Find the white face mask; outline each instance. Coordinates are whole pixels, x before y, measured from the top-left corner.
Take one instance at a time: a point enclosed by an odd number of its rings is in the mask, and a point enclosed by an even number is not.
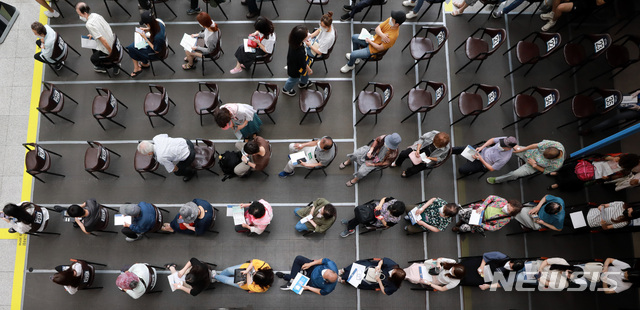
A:
[[[395,24],[393,18],[390,18],[389,23],[388,22],[389,26],[393,27]]]
[[[320,149],[322,149],[321,144],[322,139],[320,139],[319,141],[318,139],[317,147]]]
[[[497,145],[496,148],[501,151],[505,151],[505,149],[499,145]]]
[[[445,214],[443,213],[444,207],[444,206],[440,208],[439,209],[439,213],[441,214]]]
[[[454,270],[453,266],[452,268],[449,269],[449,273],[450,275],[455,277]]]
[[[79,16],[79,19],[84,22],[87,22],[87,18],[83,16]]]
[[[503,213],[508,214],[509,214],[509,212],[508,205],[504,206],[502,209]]]
[[[512,271],[510,270],[512,270],[510,262],[507,262],[503,267],[504,269]]]
[[[318,210],[318,214],[316,216],[317,218],[321,218],[323,217],[323,213],[324,209],[323,208],[325,207],[322,207],[322,208]]]

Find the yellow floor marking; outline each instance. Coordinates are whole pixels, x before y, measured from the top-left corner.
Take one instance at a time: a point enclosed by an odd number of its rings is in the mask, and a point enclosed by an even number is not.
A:
[[[454,7],[453,2],[453,0],[451,0],[444,3],[443,9],[445,13],[449,13],[453,12]]]

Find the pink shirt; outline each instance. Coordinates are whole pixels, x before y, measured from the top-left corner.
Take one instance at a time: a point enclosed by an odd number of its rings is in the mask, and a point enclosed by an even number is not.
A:
[[[267,227],[270,223],[273,217],[273,213],[272,208],[268,202],[260,198],[259,202],[265,207],[265,212],[264,216],[260,218],[256,218],[252,215],[247,212],[245,215],[246,224],[250,226],[250,231],[257,234],[261,234]]]

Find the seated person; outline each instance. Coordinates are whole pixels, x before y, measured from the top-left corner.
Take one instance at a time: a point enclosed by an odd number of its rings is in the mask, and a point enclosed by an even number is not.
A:
[[[249,233],[262,234],[270,223],[273,217],[273,211],[271,205],[263,199],[246,203],[240,204],[240,207],[246,209],[244,213],[245,223],[235,226],[235,231],[241,233]]]
[[[496,171],[501,169],[508,162],[512,155],[513,147],[517,146],[517,141],[515,137],[510,136],[508,137],[489,138],[486,142],[475,149],[478,154],[473,155],[474,161],[467,161],[458,168],[458,172],[463,176],[479,172]],[[454,147],[451,154],[460,155],[466,147]]]
[[[228,285],[242,289],[251,293],[262,293],[267,291],[273,283],[274,279],[274,273],[269,264],[261,260],[253,259],[251,261],[224,269],[224,270],[214,276],[215,280]],[[245,280],[237,283],[234,282],[235,278],[235,271],[238,269],[242,269],[241,273],[246,276]]]
[[[581,272],[582,268],[569,264],[565,259],[557,257],[545,259],[538,267],[538,287],[541,289],[562,290],[569,287],[573,272]]]
[[[36,45],[42,50],[35,54],[34,58],[39,61],[46,64],[49,63],[55,63],[65,55],[62,53],[55,59],[52,58],[57,35],[57,33],[48,25],[44,25],[39,22],[35,22],[31,24],[31,29],[36,37],[39,37],[36,41]],[[59,70],[63,67],[63,63],[60,62],[55,65],[55,70]]]
[[[417,164],[411,159],[412,166],[403,172],[401,176],[404,178],[414,175],[425,169],[429,168],[446,159],[448,153],[450,148],[450,137],[447,133],[439,132],[434,130],[426,133],[421,136],[419,140],[414,142],[414,144],[401,152],[395,162],[391,165],[392,167],[401,166],[404,161],[413,153],[414,157],[418,160],[420,159],[421,153],[425,153],[430,162],[427,163],[420,160]]]
[[[339,70],[343,73],[347,73],[354,69],[356,64],[360,63],[361,59],[367,59],[372,55],[387,50],[393,46],[399,34],[399,27],[406,19],[405,14],[400,11],[391,11],[391,17],[379,24],[375,29],[375,35],[373,36],[373,40],[367,39],[363,40],[359,39],[359,34],[354,34],[352,37],[353,52],[347,53],[346,56],[348,63]]]
[[[388,228],[396,224],[400,219],[405,210],[405,204],[401,201],[392,198],[384,197],[377,203],[374,201],[354,208],[355,217],[348,221],[344,218],[341,222],[348,227],[339,235],[343,238],[355,233],[355,229],[359,224],[363,224],[367,226],[378,228]]]
[[[296,223],[295,228],[298,232],[304,233],[306,232],[325,233],[334,223],[336,219],[336,209],[329,201],[324,198],[318,198],[309,206],[302,208],[295,208],[294,213],[302,219]],[[305,220],[306,216],[311,216],[311,219]]]
[[[165,50],[167,44],[166,41],[165,25],[154,18],[151,11],[144,11],[141,15],[141,19],[140,23],[145,25],[145,27],[140,27],[142,33],[136,31],[136,34],[143,38],[146,44],[143,48],[139,49],[136,46],[135,42],[126,47],[127,51],[133,62],[134,68],[131,74],[131,77],[135,77],[141,73],[143,68],[147,68],[150,66],[149,61],[159,59],[157,55]],[[150,35],[147,37],[146,32]]]
[[[343,10],[348,12],[341,16],[341,21],[348,21],[354,18],[355,15],[364,9],[375,4],[383,3],[385,0],[351,0],[351,5],[344,5]]]
[[[22,234],[26,233],[41,232],[45,230],[47,226],[49,218],[48,210],[30,202],[22,202],[19,206],[11,203],[5,205],[0,215],[4,221],[8,223],[10,227],[8,231],[10,233],[14,233],[16,232]]]
[[[208,55],[215,51],[220,41],[220,33],[217,24],[213,21],[208,13],[204,12],[200,12],[196,18],[199,24],[203,29],[202,31],[196,34],[192,34],[191,37],[197,38],[204,41],[204,46],[195,45],[188,51],[185,50],[186,57],[183,59],[188,63],[181,65],[184,70],[195,69],[194,62],[195,62],[204,55]]]
[[[255,109],[250,104],[232,103],[221,105],[218,109],[214,110],[214,117],[218,126],[224,130],[233,129],[236,135],[241,137],[237,139],[247,139],[256,137],[260,130],[262,123]]]
[[[545,195],[535,207],[529,206],[524,206],[520,212],[514,218],[520,223],[522,227],[532,230],[539,230],[542,228],[547,228],[556,231],[560,231],[563,229],[565,216],[565,204],[562,198],[550,195]]]
[[[619,124],[624,124],[628,122],[640,120],[640,88],[627,96],[623,96],[622,102],[618,107],[616,112],[611,112],[612,116],[607,115],[606,119],[589,128],[583,126],[579,131],[579,135],[588,135],[594,132],[601,132],[606,129],[617,128]]]
[[[503,253],[496,251],[488,252],[483,254],[481,264],[476,270],[480,277],[485,278],[485,273],[486,269],[485,266],[488,266],[490,271],[493,275],[492,278],[496,280],[495,273],[501,273],[502,277],[508,281],[515,278],[510,278],[509,276],[511,272],[517,273],[524,269],[525,265],[525,260],[514,260]],[[490,289],[494,290],[497,288],[502,287],[499,281],[485,281],[489,283],[479,284],[479,288],[483,290]]]
[[[83,284],[83,271],[82,264],[77,261],[70,265],[60,265],[54,268],[58,272],[52,276],[51,279],[55,284],[63,285],[65,289],[68,293],[72,295],[76,293]]]
[[[590,12],[594,10],[599,6],[603,5],[608,1],[602,0],[554,0],[553,3],[551,12],[540,15],[540,19],[549,21],[540,29],[545,32],[555,25],[557,21],[562,15],[564,13],[576,12],[577,13],[582,14]],[[611,2],[610,0],[607,2]]]
[[[603,285],[604,291],[607,294],[619,293],[630,288],[635,284],[640,284],[640,271],[634,269],[628,264],[622,261],[612,258],[607,258],[604,263],[603,270],[601,277]]]
[[[242,152],[241,162],[234,168],[234,173],[240,177],[247,175],[251,171],[261,171],[265,169],[270,156],[269,143],[270,142],[259,136],[255,136],[253,140],[246,142],[236,142],[235,147]]]
[[[610,181],[604,182],[607,183],[614,183],[615,187],[615,191],[619,191],[623,190],[627,188],[636,187],[640,185],[640,172],[636,173],[631,173],[621,178]]]
[[[172,284],[176,290],[180,290],[192,296],[196,296],[209,287],[214,280],[215,271],[211,270],[209,265],[197,259],[192,257],[180,271],[176,270],[176,264],[171,263],[164,266],[169,269],[172,274],[177,273],[177,277],[180,278],[185,277],[184,282],[179,282]]]
[[[213,215],[214,211],[213,208],[209,202],[205,200],[196,198],[192,201],[184,204],[180,209],[179,212],[170,223],[165,223],[162,228],[163,231],[176,232],[198,236],[202,235],[207,232],[210,227],[213,220]]]
[[[385,257],[382,259],[360,260],[355,262],[366,267],[365,276],[364,278],[357,288],[365,290],[375,290],[379,289],[383,294],[389,296],[399,289],[406,276],[406,274],[404,270],[400,268],[398,264],[389,258]],[[352,265],[350,265],[338,271],[340,276],[339,281],[344,284],[347,281],[351,271]]]
[[[62,212],[66,211],[68,216],[75,217],[74,227],[78,227],[86,234],[91,234],[92,231],[100,231],[107,228],[109,221],[109,213],[107,209],[97,203],[95,199],[92,198],[79,205],[74,204],[67,208],[57,206],[53,208],[58,212]]]
[[[304,167],[308,169],[312,169],[318,167],[325,167],[336,157],[336,150],[332,138],[328,136],[324,136],[318,140],[314,140],[304,143],[289,143],[289,152],[294,153],[302,151],[305,155],[305,161],[302,161],[295,165],[291,163],[289,159],[283,171],[279,173],[279,177],[285,178],[294,174],[294,168],[299,167]]]
[[[415,224],[406,226],[404,228],[408,233],[433,232],[439,232],[445,230],[452,220],[458,213],[459,209],[457,203],[447,203],[444,199],[434,197],[420,206],[415,206],[419,208],[416,213],[420,218]],[[411,221],[409,215],[405,215],[404,220]]]
[[[323,15],[320,20],[320,27],[310,34],[304,42],[306,51],[306,54],[310,57],[318,57],[322,55],[327,54],[329,50],[333,45],[335,41],[336,33],[335,29],[332,25],[332,21],[333,12],[329,10],[329,12]]]
[[[126,236],[125,241],[132,242],[141,239],[144,233],[148,232],[155,226],[157,218],[156,211],[152,204],[145,202],[141,202],[137,204],[127,204],[120,208],[120,212],[127,216],[131,216],[131,224],[125,222],[121,231]]]
[[[276,42],[276,35],[273,23],[265,17],[261,16],[257,18],[254,24],[254,28],[256,31],[250,34],[248,40],[255,43],[255,52],[245,52],[245,46],[244,41],[238,48],[235,53],[236,65],[230,72],[232,74],[242,73],[243,69],[250,70],[255,61],[258,56],[262,56],[273,53]],[[252,2],[256,0],[248,0]]]
[[[511,217],[515,216],[522,210],[522,204],[516,200],[507,200],[495,195],[490,195],[481,203],[476,203],[471,205],[467,208],[462,208],[458,214],[460,219],[452,229],[455,232],[461,233],[466,232],[477,232],[483,235],[485,230],[490,231],[495,231],[500,229],[510,222]],[[483,213],[480,225],[470,225],[469,221],[472,212]]]
[[[382,135],[378,137],[369,145],[363,146],[357,149],[352,153],[347,155],[348,159],[344,162],[340,164],[339,168],[343,169],[355,162],[359,165],[358,170],[354,174],[354,178],[346,183],[347,188],[352,186],[371,172],[378,168],[382,169],[388,167],[394,162],[398,155],[398,148],[401,141],[402,140],[399,134],[394,133],[389,135]]]
[[[565,191],[578,191],[598,180],[606,180],[619,178],[628,172],[640,172],[640,156],[633,154],[623,154],[616,156],[606,156],[600,160],[596,158],[589,158],[582,160],[573,161],[564,165],[557,171],[549,174],[555,178],[556,182],[547,188],[550,189],[559,189]]]
[[[431,259],[426,260],[424,263],[414,263],[403,270],[407,274],[406,279],[412,283],[430,286],[434,291],[446,291],[456,287],[460,282],[460,280],[466,275],[465,267],[462,265],[457,263],[454,259],[444,258],[441,257],[435,260]],[[422,279],[420,275],[420,267],[427,267],[428,271],[427,279]]]
[[[134,299],[137,299],[146,293],[148,287],[153,287],[156,283],[156,278],[151,267],[144,263],[136,263],[118,276],[116,280],[116,284],[119,289],[127,294]]]
[[[605,230],[624,228],[630,224],[633,219],[640,218],[640,207],[634,207],[622,201],[614,201],[606,204],[602,204],[596,208],[592,208],[584,209],[583,212],[587,223],[590,228],[601,228]]]
[[[473,6],[477,3],[478,0],[460,0],[458,1],[453,1],[454,9],[451,14],[453,16],[458,16],[462,14],[468,7]],[[507,1],[505,0],[501,0],[500,2]]]
[[[559,169],[562,165],[564,161],[564,156],[565,152],[564,147],[561,143],[549,140],[543,140],[543,141],[524,147],[517,145],[513,147],[513,152],[526,163],[515,170],[501,176],[487,178],[487,183],[492,184],[497,184],[514,180],[541,172],[545,174],[549,174]]]
[[[299,272],[303,272],[309,278],[309,282],[302,288],[322,296],[327,295],[335,289],[338,276],[338,272],[337,265],[331,260],[327,258],[312,260],[298,254],[294,260],[289,274],[285,274],[281,272],[276,273],[277,278],[278,277],[288,282],[281,286],[282,290],[291,290],[291,281]]]

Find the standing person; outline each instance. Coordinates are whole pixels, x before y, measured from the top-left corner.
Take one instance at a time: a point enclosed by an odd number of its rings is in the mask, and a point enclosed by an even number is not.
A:
[[[270,223],[273,217],[273,211],[271,205],[263,199],[249,203],[240,204],[240,208],[247,208],[244,213],[245,223],[235,226],[235,231],[239,233],[246,233],[248,232],[258,234],[262,234]]]
[[[336,219],[336,209],[329,201],[324,198],[318,198],[308,206],[303,208],[294,208],[294,214],[302,219],[296,223],[295,228],[298,232],[305,233],[307,232],[324,233],[333,225]],[[306,218],[308,219],[304,222],[302,221]],[[311,216],[311,219],[306,217]]]
[[[182,138],[171,138],[166,134],[158,134],[151,141],[147,140],[141,141],[137,147],[137,151],[142,154],[154,156],[158,163],[164,166],[168,173],[173,173],[178,176],[183,176],[183,181],[187,182],[196,174],[196,170],[191,166],[196,154],[194,146],[190,140]]]
[[[35,22],[31,24],[31,28],[34,34],[38,38],[36,41],[36,45],[42,50],[34,55],[34,57],[37,60],[43,63],[55,63],[65,55],[62,52],[58,58],[59,59],[53,59],[52,56],[57,35],[57,33],[48,25],[44,25],[39,22]],[[58,62],[55,67],[55,70],[59,70],[63,67],[63,62]]]
[[[421,160],[419,164],[415,164],[411,160],[412,166],[402,173],[401,177],[405,178],[416,174],[423,170],[433,166],[446,159],[450,148],[450,136],[446,133],[433,130],[424,134],[408,148],[399,153],[398,157],[395,162],[391,164],[391,167],[401,166],[404,161],[413,153],[416,158],[421,158],[421,153],[425,153],[430,162],[426,163]]]
[[[502,137],[490,138],[483,144],[475,148],[475,151],[479,153],[473,155],[474,161],[467,161],[458,168],[459,173],[464,176],[479,172],[496,171],[501,169],[510,159],[513,153],[513,149],[517,144],[517,138],[510,136],[506,137]],[[464,151],[466,147],[453,147],[452,154],[459,155]]]
[[[289,47],[287,57],[287,70],[288,78],[282,90],[282,93],[289,96],[295,96],[296,92],[293,87],[297,82],[300,89],[306,88],[310,85],[309,81],[309,75],[313,74],[313,70],[309,66],[309,57],[306,53],[303,43],[306,38],[308,33],[308,29],[302,25],[298,25],[293,28],[289,36]]]
[[[141,19],[140,23],[146,27],[137,28],[140,30],[135,33],[144,39],[146,45],[142,48],[137,48],[135,42],[126,47],[132,60],[134,68],[131,74],[131,77],[135,77],[141,73],[143,68],[150,68],[149,60],[158,60],[157,54],[163,52],[166,47],[166,38],[165,25],[153,17],[151,11],[144,11],[141,15]],[[150,33],[148,38],[146,32]]]
[[[90,33],[88,36],[92,39],[98,41],[97,47],[93,51],[93,53],[90,59],[94,67],[94,71],[101,73],[106,73],[106,68],[102,66],[101,57],[105,57],[111,54],[115,36],[110,26],[102,16],[98,14],[90,12],[90,8],[85,2],[80,2],[76,4],[76,11],[81,21],[86,22],[86,27]],[[116,65],[113,70],[114,75],[119,74],[120,69]]]
[[[302,161],[298,164],[294,165],[289,159],[286,165],[282,172],[279,173],[279,177],[285,178],[294,174],[294,168],[299,167],[303,167],[308,169],[312,169],[318,167],[325,167],[336,157],[336,149],[332,138],[328,136],[323,136],[322,138],[304,143],[289,143],[289,152],[292,153],[303,151],[305,155],[305,161]]]
[[[524,147],[517,145],[513,147],[513,152],[520,158],[527,162],[515,170],[501,176],[495,177],[490,177],[486,179],[487,183],[492,184],[497,184],[510,181],[540,172],[548,174],[558,170],[563,165],[565,152],[564,147],[561,143],[550,140],[543,140],[543,141]]]
[[[359,165],[358,169],[354,174],[354,178],[347,182],[345,186],[350,187],[357,183],[361,179],[377,168],[385,168],[390,166],[395,161],[398,156],[398,149],[399,145],[402,140],[399,134],[395,133],[388,135],[382,135],[378,137],[369,145],[363,146],[357,149],[352,153],[347,155],[347,160],[339,165],[339,169],[343,169],[355,162]]]
[[[199,0],[189,0],[190,2],[190,8],[186,13],[189,15],[195,15],[201,13],[201,9],[199,7]],[[217,0],[213,0],[211,1],[215,1]]]
[[[556,231],[560,231],[563,229],[565,216],[565,202],[559,197],[549,195],[545,195],[535,207],[529,206],[524,206],[521,211],[514,217],[520,223],[523,228],[527,228],[533,230],[539,230],[542,228],[547,228]]]
[[[192,37],[204,40],[204,47],[198,46],[193,46],[191,51],[185,51],[186,57],[183,59],[188,63],[181,65],[184,70],[195,69],[194,62],[196,61],[204,55],[211,54],[218,46],[220,38],[219,33],[219,29],[216,23],[212,19],[208,13],[204,12],[200,12],[196,18],[199,24],[203,29],[202,31],[196,34],[192,34],[191,37]]]
[[[329,49],[333,46],[336,36],[336,31],[332,24],[332,19],[333,13],[334,12],[330,11],[323,15],[320,20],[319,28],[309,35],[305,41],[304,41],[306,52],[309,57],[316,57],[328,53]]]
[[[212,224],[214,211],[212,205],[206,200],[196,198],[192,201],[186,203],[180,208],[179,212],[170,223],[165,223],[162,228],[163,231],[176,232],[198,236],[205,234]]]
[[[244,41],[238,48],[235,53],[236,60],[236,66],[230,70],[230,74],[236,74],[241,72],[245,69],[249,70],[255,61],[257,56],[262,56],[268,54],[272,54],[276,43],[276,36],[273,23],[265,17],[260,16],[254,24],[254,28],[256,31],[250,34],[248,40],[255,45],[255,52],[245,52]]]
[[[56,18],[60,16],[60,13],[52,8],[53,7],[49,6],[45,0],[37,0],[35,1],[47,10],[44,13],[47,17],[52,18]]]
[[[257,112],[251,105],[239,103],[229,103],[221,106],[216,110],[214,112],[214,118],[218,126],[224,130],[233,129],[239,139],[252,139],[256,137],[260,130],[262,122],[257,113]]]

